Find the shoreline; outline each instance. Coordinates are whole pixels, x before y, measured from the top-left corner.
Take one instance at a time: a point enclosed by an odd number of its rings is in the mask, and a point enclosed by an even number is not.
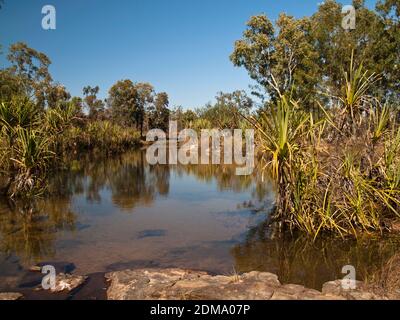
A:
[[[230,276],[220,275],[212,275],[206,272],[174,268],[161,269],[157,268],[150,268],[146,269],[135,269],[111,272],[102,272],[87,275],[87,279],[81,284],[69,291],[65,290],[58,293],[42,290],[38,290],[33,287],[22,288],[6,293],[0,293],[0,300],[137,300],[262,300],[377,300],[400,299],[397,293],[377,293],[377,289],[360,281],[356,281],[356,290],[343,290],[341,280],[329,281],[323,285],[322,291],[312,289],[296,284],[282,284],[279,280],[277,275],[271,273],[254,271]],[[37,276],[42,277],[41,273],[36,272]],[[72,278],[78,276],[72,274]]]

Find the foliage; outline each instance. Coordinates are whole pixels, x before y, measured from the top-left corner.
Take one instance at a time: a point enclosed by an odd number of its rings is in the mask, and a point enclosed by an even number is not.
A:
[[[400,168],[399,164],[400,128],[397,123],[395,114],[386,106],[381,107],[369,94],[373,83],[361,67],[354,67],[351,62],[350,67],[355,73],[349,76],[345,73],[346,89],[341,97],[336,97],[337,108],[323,109],[325,118],[316,123],[311,114],[307,115],[294,99],[281,95],[276,105],[256,119],[252,123],[259,133],[258,138],[263,163],[276,184],[277,192],[276,207],[273,217],[282,227],[292,230],[301,230],[315,238],[322,233],[331,233],[342,236],[357,236],[362,232],[384,232],[390,230],[393,222],[400,217]],[[340,130],[346,122],[352,130]]]

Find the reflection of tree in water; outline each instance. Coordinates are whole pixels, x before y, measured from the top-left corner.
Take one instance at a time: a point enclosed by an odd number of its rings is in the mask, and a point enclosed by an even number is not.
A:
[[[186,174],[195,176],[199,180],[208,183],[210,183],[215,180],[220,191],[231,190],[235,192],[240,192],[247,189],[252,185],[254,177],[250,175],[251,176],[240,176],[236,175],[235,171],[236,167],[233,165],[179,165],[175,166],[176,171],[179,176]]]
[[[135,151],[113,158],[103,158],[96,155],[84,155],[79,159],[65,162],[66,170],[61,170],[55,174],[49,182],[48,190],[50,195],[47,199],[43,199],[27,203],[18,202],[12,205],[4,205],[0,207],[0,251],[8,253],[14,253],[26,260],[38,260],[42,257],[50,257],[53,253],[53,245],[56,238],[56,232],[60,230],[73,230],[76,222],[76,217],[71,208],[71,200],[73,196],[84,195],[88,201],[101,203],[103,195],[108,193],[115,205],[124,210],[131,210],[139,205],[150,205],[158,195],[165,196],[169,194],[171,172],[175,171],[178,175],[192,175],[201,181],[207,182],[216,181],[219,190],[232,190],[240,192],[253,187],[254,177],[241,177],[235,175],[235,167],[227,165],[222,166],[212,165],[181,165],[175,166],[161,165],[151,166],[147,164],[144,151]],[[254,193],[260,197],[265,190],[260,186],[265,184],[257,183]]]
[[[232,254],[235,260],[235,267],[238,272],[246,272],[255,270],[276,273],[283,283],[298,283],[320,290],[324,282],[343,278],[342,269],[344,265],[352,265],[356,268],[357,278],[363,280],[368,278],[383,266],[399,249],[400,239],[390,238],[384,240],[372,239],[360,239],[356,241],[343,241],[339,239],[321,239],[315,242],[311,239],[302,237],[284,236],[273,237],[268,231],[267,223],[263,223],[249,231],[245,242],[237,245],[232,249]]]
[[[101,203],[102,199],[101,193],[103,191],[111,193],[112,202],[121,209],[130,210],[139,205],[149,205],[154,199],[157,194],[166,195],[169,193],[169,184],[170,170],[169,166],[150,166],[146,163],[145,152],[139,151],[134,151],[112,158],[106,158],[95,155],[84,155],[80,159],[68,162],[67,169],[61,172],[52,180],[51,186],[52,190],[58,191],[62,192],[60,186],[65,186],[64,193],[69,195],[84,194],[89,202],[94,202]]]
[[[157,191],[158,193],[157,186],[162,176],[156,175],[164,170],[168,170],[168,168],[163,166],[161,170],[150,170],[149,166],[145,163],[145,157],[144,153],[135,153],[120,163],[120,167],[113,174],[110,178],[110,187],[112,191],[112,195],[113,203],[123,209],[131,209],[138,205],[149,205],[154,199]],[[164,183],[169,184],[169,175]],[[133,155],[134,159],[131,158]]]
[[[0,208],[0,251],[7,254],[15,253],[25,262],[29,263],[38,261],[43,258],[54,255],[53,247],[57,231],[62,230],[74,230],[75,226],[76,218],[75,214],[71,211],[69,199],[62,198],[51,201],[38,200],[27,203],[18,202],[3,204]]]
[[[220,191],[231,190],[238,192],[244,191],[253,186],[255,176],[236,176],[234,165],[158,165],[150,166],[146,161],[145,151],[133,151],[111,159],[93,158],[89,155],[78,160],[70,162],[70,170],[57,176],[55,180],[56,189],[62,185],[66,185],[66,194],[79,194],[84,193],[88,201],[101,203],[101,191],[110,191],[113,203],[123,210],[130,210],[139,205],[148,205],[152,203],[157,195],[168,195],[170,188],[170,177],[171,171],[175,171],[178,176],[187,175],[193,175],[199,180],[207,183],[216,182]],[[260,200],[263,196],[259,193],[265,191],[261,186],[265,184],[258,183],[253,192]]]

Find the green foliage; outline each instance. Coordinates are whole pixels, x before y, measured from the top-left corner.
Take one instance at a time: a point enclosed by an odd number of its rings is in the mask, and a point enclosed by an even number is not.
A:
[[[361,67],[356,67],[351,64],[350,68],[355,74],[345,75],[347,86],[342,96],[336,97],[339,108],[323,109],[326,118],[316,123],[311,115],[307,115],[296,102],[281,95],[277,104],[252,123],[259,133],[258,140],[263,162],[276,184],[277,192],[276,209],[273,215],[274,220],[280,221],[281,225],[291,230],[301,230],[315,238],[322,233],[330,233],[344,237],[351,235],[356,237],[362,232],[385,232],[391,228],[391,223],[400,217],[400,159],[399,155],[400,137],[400,128],[396,120],[396,115],[387,105],[383,107],[376,103],[376,99],[365,99],[373,83]],[[349,124],[353,130],[343,133],[340,128],[344,122]],[[342,117],[335,116],[340,109]],[[365,113],[361,114],[360,107]]]
[[[284,94],[295,86],[294,98],[303,102],[303,107],[309,110],[315,107],[312,97],[321,92],[327,92],[335,96],[340,96],[342,89],[345,85],[345,80],[342,76],[343,72],[351,64],[351,52],[354,51],[356,59],[355,63],[360,66],[363,61],[363,66],[373,74],[382,74],[386,75],[371,87],[373,94],[387,100],[396,101],[400,94],[400,63],[399,6],[397,1],[392,0],[380,1],[375,11],[367,8],[362,0],[354,2],[357,12],[356,29],[349,32],[342,28],[342,5],[333,0],[329,0],[321,4],[317,12],[311,16],[298,19],[282,14],[278,18],[275,27],[265,15],[259,15],[251,17],[241,39],[236,42],[231,59],[235,66],[245,67],[252,79],[256,80],[263,90],[263,94],[269,96],[274,104],[279,97],[270,80],[273,75],[279,85],[279,91]],[[328,98],[324,102],[331,102]]]
[[[72,150],[76,152],[79,151],[96,149],[110,154],[120,152],[130,148],[137,147],[140,143],[140,132],[132,128],[125,128],[113,123],[109,121],[95,121],[87,124],[87,126],[83,128],[75,127],[74,126],[65,131],[63,138],[59,143],[60,143],[63,150]]]
[[[154,105],[149,107],[148,114],[149,129],[160,129],[166,131],[168,130],[169,122],[170,111],[168,108],[169,103],[169,99],[167,93],[163,92],[156,95]]]

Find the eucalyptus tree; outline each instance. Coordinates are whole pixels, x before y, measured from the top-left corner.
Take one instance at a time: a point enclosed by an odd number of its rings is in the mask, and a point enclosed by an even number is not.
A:
[[[89,86],[85,86],[83,89],[84,100],[85,106],[88,111],[89,118],[92,119],[98,119],[104,116],[105,106],[103,101],[97,98],[100,89],[98,86],[94,87]]]
[[[152,129],[157,128],[165,131],[168,129],[168,125],[170,113],[170,110],[168,109],[169,103],[169,98],[167,93],[163,92],[156,94],[153,105],[149,109],[149,128]]]
[[[111,112],[112,119],[116,122],[122,125],[127,126],[135,126],[135,116],[138,97],[138,93],[133,82],[130,80],[120,80],[111,87],[109,91],[109,95],[107,99],[108,106]]]
[[[27,95],[33,95],[37,105],[44,108],[46,105],[47,94],[51,87],[52,83],[52,78],[49,72],[49,67],[51,63],[50,59],[43,53],[29,47],[25,43],[20,42],[10,45],[9,53],[7,57],[12,65],[8,71],[12,74],[18,77],[21,87],[23,87]]]

